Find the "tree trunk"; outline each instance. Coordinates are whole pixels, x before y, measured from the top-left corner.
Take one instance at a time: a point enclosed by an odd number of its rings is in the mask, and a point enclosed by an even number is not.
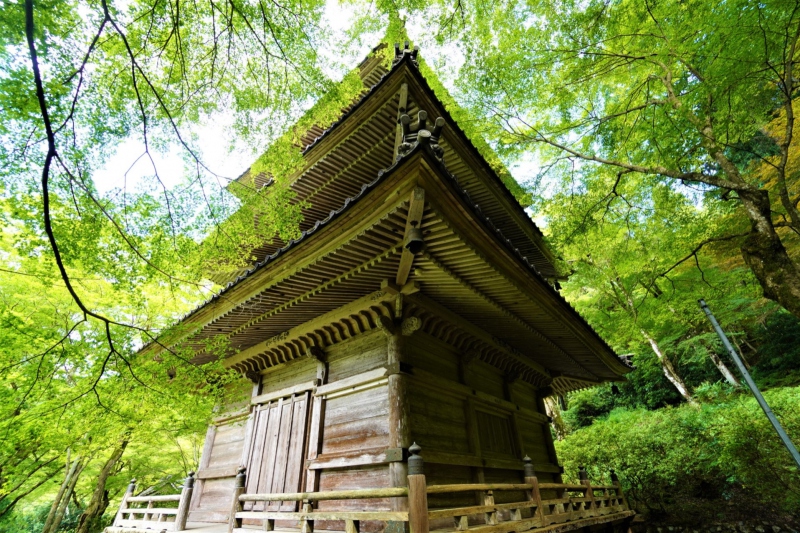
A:
[[[646,339],[657,356],[661,364],[664,375],[675,387],[684,399],[688,402],[693,404],[696,403],[687,386],[675,369],[671,362],[663,352],[657,343],[656,340],[643,330],[640,330],[645,339]]]
[[[789,256],[772,222],[768,190],[739,191],[738,194],[751,222],[751,230],[741,247],[742,256],[760,283],[765,297],[778,303],[795,316],[800,318],[800,270]]]
[[[117,445],[114,449],[99,473],[96,485],[91,500],[81,515],[78,526],[75,533],[88,533],[98,528],[100,519],[101,519],[108,505],[108,496],[105,488],[107,480],[114,470],[118,462],[122,456],[128,443],[128,437],[124,437]]]
[[[708,353],[711,359],[717,367],[722,375],[726,380],[730,384],[737,388],[741,387],[741,383],[739,381],[720,358],[713,350],[709,349]]]
[[[70,498],[81,473],[85,465],[82,457],[75,460],[67,473],[60,489],[54,501],[42,531],[42,533],[53,533],[57,531],[63,519]]]
[[[552,420],[551,424],[555,432],[557,440],[562,441],[566,436],[567,432],[565,423],[561,414],[561,409],[555,396],[544,397],[544,401],[546,413]]]

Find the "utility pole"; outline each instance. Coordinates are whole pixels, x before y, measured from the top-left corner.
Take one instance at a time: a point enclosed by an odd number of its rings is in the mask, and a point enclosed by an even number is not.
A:
[[[699,299],[700,306],[709,319],[725,347],[734,361],[749,388],[781,439],[783,443],[792,456],[799,469],[800,467],[800,454],[788,436],[766,401],[741,360],[738,354],[734,349],[704,299]]]

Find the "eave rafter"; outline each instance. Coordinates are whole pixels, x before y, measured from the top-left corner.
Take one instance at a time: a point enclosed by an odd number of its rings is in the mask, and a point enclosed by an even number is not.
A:
[[[380,327],[381,317],[393,318],[395,293],[387,291],[379,290],[357,300],[348,305],[325,314],[315,319],[284,332],[238,353],[224,362],[226,366],[242,373],[262,370],[306,355],[309,351],[324,348]]]
[[[469,282],[451,270],[439,260],[431,253],[426,251],[423,256],[438,269],[471,293],[486,302],[494,308],[500,313],[528,332],[533,335],[551,350],[560,356],[571,361],[588,375],[593,377],[599,381],[599,378],[579,363],[571,356],[513,312],[510,311],[494,299],[477,288]]]
[[[235,335],[266,320],[299,303],[322,293],[326,290],[333,287],[373,266],[378,264],[399,251],[400,245],[399,241],[396,245],[386,250],[382,253],[335,277],[325,282],[295,298],[291,299],[263,314],[252,319],[231,332],[230,337]]]
[[[481,360],[538,387],[546,387],[553,381],[546,370],[508,347],[498,343],[487,333],[474,326],[466,326],[466,322],[419,293],[413,281],[398,291],[390,287],[370,294],[341,309],[335,310],[307,323],[277,335],[239,353],[224,362],[227,366],[246,375],[308,355],[311,351],[322,349],[375,329],[383,329],[386,323],[396,319],[396,299],[405,297],[409,304],[404,307],[402,317],[419,319],[422,331],[454,347],[463,353],[473,353]]]

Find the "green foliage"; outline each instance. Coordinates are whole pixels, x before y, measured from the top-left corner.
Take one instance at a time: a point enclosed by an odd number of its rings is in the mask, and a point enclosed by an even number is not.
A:
[[[592,480],[608,479],[608,469],[614,469],[619,475],[627,494],[640,509],[656,515],[668,515],[675,520],[692,525],[728,518],[734,505],[750,507],[756,504],[776,512],[797,513],[800,509],[800,488],[794,463],[754,399],[747,394],[728,394],[720,390],[714,403],[705,403],[698,407],[687,405],[650,411],[643,409],[616,409],[607,417],[579,430],[557,444],[558,452],[568,474],[575,476],[579,465],[587,465]],[[800,439],[800,391],[794,387],[768,391],[765,396],[795,443]],[[730,501],[733,505],[719,505],[721,501]]]
[[[38,504],[11,515],[5,520],[0,519],[0,529],[10,532],[19,533],[41,533],[51,506],[47,504]],[[67,507],[61,524],[58,531],[68,532],[72,532],[77,526],[81,511],[81,509],[76,507],[71,501]]]
[[[758,349],[751,363],[755,363],[753,374],[758,383],[764,386],[776,386],[797,385],[800,380],[800,320],[790,314],[781,312],[768,317],[763,326],[756,326],[753,337]]]

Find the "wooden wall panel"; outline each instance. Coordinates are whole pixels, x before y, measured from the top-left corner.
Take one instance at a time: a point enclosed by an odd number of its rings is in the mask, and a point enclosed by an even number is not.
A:
[[[470,442],[467,427],[467,408],[465,399],[457,398],[430,387],[422,385],[411,379],[408,394],[411,413],[410,422],[412,441],[416,442],[425,450],[433,450],[451,453],[470,453]]]
[[[474,468],[463,466],[426,463],[425,467],[426,481],[428,485],[455,484],[465,484],[476,482]],[[449,508],[463,506],[468,506],[477,504],[476,493],[468,493],[444,494],[433,494],[428,496],[429,507],[433,509],[438,508]],[[447,526],[452,526],[452,520],[450,520]]]
[[[388,411],[388,389],[385,384],[354,393],[327,399],[323,424],[322,455],[340,455],[372,449],[388,448],[389,438]]]
[[[284,365],[275,368],[262,374],[262,382],[260,394],[265,394],[283,389],[295,385],[312,381],[316,378],[317,366],[317,360],[308,356],[303,358],[294,360]]]
[[[246,420],[242,419],[235,422],[218,426],[216,432],[211,450],[210,459],[208,465],[209,470],[227,466],[239,466],[241,461],[244,442],[244,427]]]
[[[510,386],[511,396],[511,401],[523,407],[536,411],[538,411],[537,393],[535,387],[529,383],[517,380]]]
[[[234,477],[222,478],[204,480],[201,487],[196,487],[193,495],[197,495],[200,505],[197,509],[190,510],[188,520],[191,522],[227,522],[231,505],[232,497],[235,481]]]
[[[525,417],[517,417],[517,423],[519,430],[521,439],[523,456],[526,454],[530,456],[534,464],[543,464],[550,463],[550,459],[545,440],[544,430],[550,432],[549,425],[536,422]]]
[[[328,383],[330,383],[365,372],[385,365],[387,360],[387,338],[381,331],[376,329],[331,346],[326,349],[326,360],[328,364]]]
[[[242,378],[225,385],[223,391],[223,396],[220,404],[216,412],[216,417],[223,417],[235,412],[239,412],[249,407],[249,402],[253,389],[253,383],[248,379]]]
[[[247,418],[240,418],[219,425],[208,433],[211,443],[206,443],[198,474],[198,480],[194,491],[188,521],[226,522],[231,503],[231,497],[236,470],[241,465],[247,424]],[[215,477],[206,478],[207,474]]]
[[[481,361],[478,360],[470,362],[466,374],[468,386],[504,400],[505,392],[504,378],[501,371]]]
[[[483,474],[486,483],[524,483],[524,475],[522,469],[518,470],[499,469],[485,468]],[[527,497],[523,491],[495,491],[494,494],[496,503],[514,502],[525,501]]]
[[[380,488],[390,486],[389,470],[385,464],[377,466],[355,467],[346,469],[325,471],[320,475],[320,491],[356,489],[365,488]],[[324,501],[318,503],[318,510],[363,511],[369,510],[380,511],[391,511],[391,501],[387,498],[383,499]],[[344,523],[341,521],[320,521],[315,524],[315,530],[325,530],[344,531]],[[362,521],[360,531],[367,533],[383,531],[385,526],[384,522],[370,521]]]
[[[413,366],[435,374],[445,379],[458,382],[459,376],[459,354],[453,347],[424,332],[418,332],[406,339],[405,350],[406,360]]]

